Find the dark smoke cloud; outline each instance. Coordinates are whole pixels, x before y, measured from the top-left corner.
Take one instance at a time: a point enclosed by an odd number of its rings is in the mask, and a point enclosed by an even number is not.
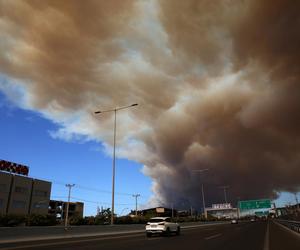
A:
[[[295,191],[299,189],[300,103],[299,67],[300,21],[298,13],[300,2],[279,0],[271,1],[201,1],[197,0],[131,1],[9,1],[1,0],[0,5],[0,69],[3,75],[25,90],[25,106],[41,113],[63,126],[53,136],[68,139],[77,134],[104,141],[108,147],[112,143],[110,115],[95,118],[90,113],[99,107],[108,108],[137,101],[140,105],[136,110],[129,110],[119,115],[119,155],[145,164],[144,172],[153,178],[154,202],[166,205],[173,203],[178,206],[201,207],[200,190],[204,182],[209,203],[222,201],[222,189],[217,187],[229,185],[229,200],[274,197],[281,191]],[[207,169],[207,173],[199,174],[194,170]],[[3,85],[2,90],[9,94],[10,89]]]
[[[223,57],[230,62],[233,71],[241,73],[233,85],[211,95],[199,95],[199,100],[191,100],[184,114],[190,113],[198,127],[191,123],[187,123],[187,127],[189,142],[185,142],[179,152],[183,158],[179,161],[186,169],[201,168],[208,168],[215,173],[212,179],[208,178],[210,183],[214,182],[218,185],[228,184],[232,193],[232,198],[275,197],[277,191],[285,190],[294,191],[299,187],[299,155],[297,151],[299,144],[299,109],[300,105],[299,86],[299,57],[300,19],[296,9],[300,8],[299,3],[287,1],[224,1],[220,2],[210,1],[163,1],[161,18],[170,38],[170,43],[174,50],[179,50],[178,54],[184,54],[188,61],[204,63],[219,69],[220,63],[224,63]],[[170,153],[170,161],[178,159],[178,152]],[[200,190],[199,185],[195,185],[195,193]],[[230,44],[225,52],[223,44]],[[170,138],[177,136],[175,132]],[[190,134],[196,136],[191,139]],[[172,145],[167,143],[164,147]]]

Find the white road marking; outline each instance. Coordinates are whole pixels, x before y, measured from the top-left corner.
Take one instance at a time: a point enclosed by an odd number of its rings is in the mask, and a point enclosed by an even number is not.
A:
[[[182,229],[189,229],[196,228],[194,229],[201,227],[208,227],[215,226],[228,225],[231,223],[227,222],[222,222],[220,223],[205,224],[195,225],[185,226],[181,226]]]
[[[264,246],[263,250],[269,250],[269,221],[267,222],[267,226],[264,242]]]
[[[216,238],[221,236],[223,234],[215,234],[217,235],[213,235],[205,238],[205,240],[208,240]]]

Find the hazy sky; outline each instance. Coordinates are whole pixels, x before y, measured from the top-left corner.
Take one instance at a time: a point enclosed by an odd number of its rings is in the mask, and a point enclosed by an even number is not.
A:
[[[202,183],[206,186],[208,203],[219,202],[223,198],[219,186],[228,185],[231,202],[237,199],[276,198],[281,191],[296,192],[300,186],[300,153],[300,91],[299,86],[300,31],[299,2],[280,0],[255,1],[251,0],[233,0],[215,1],[193,0],[133,1],[129,0],[99,1],[60,0],[42,1],[30,0],[26,1],[0,0],[0,89],[3,99],[1,111],[7,123],[1,132],[7,135],[19,131],[28,140],[35,137],[26,155],[20,147],[21,136],[10,136],[11,141],[3,152],[5,157],[31,163],[36,173],[67,182],[75,180],[85,186],[91,186],[103,190],[110,190],[111,161],[110,157],[113,134],[113,114],[93,115],[93,111],[138,103],[137,107],[121,111],[118,115],[117,155],[123,159],[119,164],[130,170],[119,173],[119,178],[128,178],[130,182],[118,180],[118,192],[144,192],[145,200],[150,197],[150,187],[153,193],[148,204],[167,205],[173,203],[179,207],[193,206],[200,207],[199,191]],[[100,163],[106,184],[96,181],[90,184],[86,173],[91,174]],[[197,174],[194,170],[209,169],[205,174]],[[71,170],[75,160],[76,171]]]

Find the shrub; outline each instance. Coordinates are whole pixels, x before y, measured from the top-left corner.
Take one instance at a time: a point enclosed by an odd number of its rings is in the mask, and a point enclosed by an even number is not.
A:
[[[27,217],[26,221],[28,226],[52,226],[57,224],[57,222],[55,216],[49,215],[41,215],[34,214],[27,216]]]
[[[21,215],[0,215],[0,226],[9,226],[7,227],[17,226],[23,224],[25,224],[26,220],[26,217]]]
[[[88,225],[88,220],[86,216],[85,218],[79,217],[71,217],[69,221],[69,224],[72,225]]]

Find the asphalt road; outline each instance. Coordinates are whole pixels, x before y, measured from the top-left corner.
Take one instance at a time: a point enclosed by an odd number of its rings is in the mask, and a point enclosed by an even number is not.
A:
[[[126,232],[137,231],[143,231],[146,225],[140,224],[129,224],[119,225],[117,224],[112,226],[110,225],[91,225],[71,226],[66,232],[63,226],[43,226],[21,227],[0,227],[0,244],[4,241],[19,241],[31,239],[36,238],[61,238],[81,236],[94,236],[104,234],[110,234]],[[181,226],[192,226],[218,224],[227,223],[225,222],[189,222],[187,223],[182,223]]]
[[[109,250],[117,249],[128,250],[151,250],[156,249],[160,250],[177,249],[194,249],[209,250],[213,249],[220,250],[300,250],[300,236],[271,221],[267,222],[245,222],[235,225],[225,224],[227,225],[214,225],[195,228],[189,228],[182,230],[182,234],[178,236],[163,237],[157,236],[147,238],[144,233],[136,233],[125,235],[120,235],[96,237],[89,237],[56,241],[30,242],[22,244],[17,244],[3,245],[1,249],[37,249],[41,250],[52,249],[70,249],[74,250],[81,249],[90,250],[94,249]]]

